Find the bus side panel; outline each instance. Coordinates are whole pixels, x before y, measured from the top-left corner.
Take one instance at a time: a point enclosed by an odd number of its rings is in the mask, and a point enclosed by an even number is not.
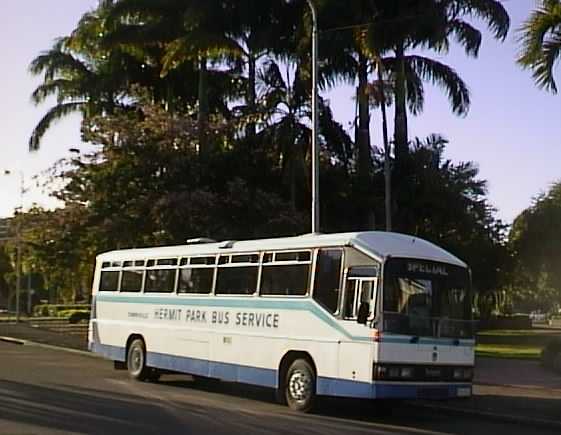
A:
[[[238,310],[231,311],[232,320],[231,324],[221,327],[213,337],[211,351],[211,376],[226,380],[273,387],[277,387],[279,366],[283,357],[290,351],[295,351],[309,353],[320,376],[336,377],[337,373],[337,339],[333,337],[333,330],[307,310],[274,310],[275,320],[267,327],[251,325],[244,321],[247,310]],[[252,308],[251,314],[271,314],[270,311]],[[307,325],[304,330],[301,325]]]
[[[122,320],[122,310],[128,308],[122,304],[114,303],[106,300],[104,301],[96,300],[96,309],[97,319],[92,322],[93,332],[93,341],[92,350],[100,354],[109,359],[117,361],[126,361],[126,343],[130,333],[129,325]]]
[[[194,329],[188,326],[178,326],[174,324],[168,325],[152,325],[146,330],[147,340],[147,365],[153,367],[197,375],[204,376],[210,376],[209,365],[210,344],[212,332],[207,330],[196,328]]]

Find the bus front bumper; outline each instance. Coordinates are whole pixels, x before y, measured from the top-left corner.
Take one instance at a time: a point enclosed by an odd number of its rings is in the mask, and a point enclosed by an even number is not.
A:
[[[466,398],[472,395],[472,383],[413,383],[391,382],[380,382],[368,383],[337,379],[329,379],[319,377],[318,383],[317,393],[321,395],[328,395],[332,396],[377,399],[413,399],[442,400],[458,398]]]

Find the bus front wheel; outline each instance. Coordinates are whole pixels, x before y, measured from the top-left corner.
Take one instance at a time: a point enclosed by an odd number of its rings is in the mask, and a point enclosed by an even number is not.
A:
[[[283,386],[286,402],[290,409],[301,412],[308,412],[313,408],[316,396],[316,378],[315,373],[311,365],[304,359],[296,359],[290,366],[287,371]]]
[[[130,378],[141,381],[147,380],[150,376],[152,370],[146,366],[146,351],[144,342],[140,339],[134,339],[130,345],[127,354],[127,368]]]

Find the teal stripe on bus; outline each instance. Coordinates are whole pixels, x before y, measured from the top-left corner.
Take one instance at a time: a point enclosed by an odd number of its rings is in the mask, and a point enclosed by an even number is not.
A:
[[[151,304],[186,306],[233,308],[249,308],[305,311],[309,312],[347,338],[354,341],[373,341],[371,336],[354,336],[350,334],[330,315],[309,299],[291,300],[276,300],[265,298],[232,299],[211,297],[207,298],[198,298],[175,296],[169,297],[136,295],[132,296],[105,294],[98,293],[95,299],[99,302],[128,303]],[[453,339],[434,339],[420,337],[418,345],[440,345],[473,346],[473,340],[461,340],[456,344]],[[394,336],[385,333],[382,337],[382,343],[410,344],[411,337],[403,336]]]
[[[119,303],[129,303],[150,304],[171,305],[186,306],[232,308],[255,308],[257,309],[305,311],[310,312],[322,321],[349,339],[357,341],[372,341],[372,338],[368,336],[354,336],[350,334],[328,314],[315,304],[307,300],[284,300],[282,301],[263,298],[253,298],[245,300],[239,299],[202,298],[162,297],[140,296],[107,295],[97,293],[97,301]]]

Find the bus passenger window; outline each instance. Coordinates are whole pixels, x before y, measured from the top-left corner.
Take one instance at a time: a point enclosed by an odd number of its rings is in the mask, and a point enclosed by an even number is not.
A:
[[[313,298],[334,314],[337,312],[340,291],[341,269],[343,251],[340,249],[321,249],[317,257]]]
[[[147,270],[146,275],[145,292],[164,293],[171,293],[174,291],[174,287],[176,270],[174,269],[159,269],[154,270]]]
[[[101,276],[99,290],[102,291],[118,291],[119,271],[102,271]]]
[[[247,266],[243,267],[222,267],[217,270],[216,294],[229,295],[251,295],[256,292],[257,286],[258,267],[252,266]]]
[[[121,292],[140,292],[142,287],[143,271],[141,270],[124,270],[123,273],[121,285]]]
[[[310,264],[304,264],[302,265],[271,265],[263,266],[261,281],[261,294],[264,295],[303,296],[308,293]]]
[[[210,294],[212,290],[213,277],[214,273],[214,268],[187,268],[183,269],[180,269],[178,288],[178,293],[205,294]]]

